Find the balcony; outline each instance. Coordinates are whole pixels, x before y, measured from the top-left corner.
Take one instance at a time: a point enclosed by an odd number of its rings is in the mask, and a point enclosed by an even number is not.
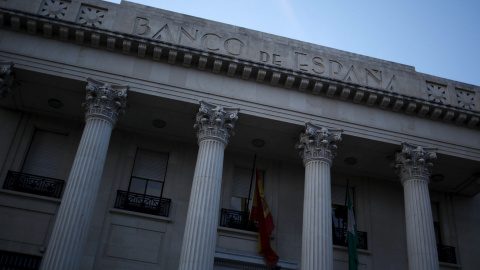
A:
[[[8,171],[6,180],[3,186],[3,189],[13,190],[16,191],[45,196],[56,198],[60,198],[64,182],[63,180],[40,176],[23,173],[18,172]]]
[[[336,245],[348,247],[348,244],[346,240],[347,234],[347,230],[342,228],[338,228],[334,227],[332,231],[333,233],[333,244]],[[357,231],[358,239],[359,242],[357,246],[358,249],[368,250],[367,239],[367,232]]]
[[[249,221],[249,213],[247,212],[235,211],[237,210],[222,209],[221,212],[220,222],[220,226],[249,231],[256,232],[258,232],[258,226],[257,222],[251,221]]]
[[[137,212],[155,215],[161,216],[168,217],[171,199],[162,198],[143,194],[124,191],[118,190],[115,205],[114,207],[120,209]]]
[[[37,256],[29,255],[18,253],[4,251],[0,251],[0,269],[17,270],[35,270],[39,269],[42,257]]]
[[[442,245],[437,244],[437,248],[439,260],[441,262],[456,264],[457,264],[455,251],[455,247],[450,246]]]

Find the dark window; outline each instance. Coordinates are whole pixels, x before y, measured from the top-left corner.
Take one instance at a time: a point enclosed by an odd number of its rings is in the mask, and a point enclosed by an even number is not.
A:
[[[147,195],[158,197],[162,196],[168,160],[168,154],[164,153],[160,153],[144,150],[138,150],[136,154],[135,160],[130,182],[128,191],[131,192]]]
[[[333,244],[341,246],[347,246],[347,228],[348,206],[346,206],[346,187],[332,185],[331,188],[332,212],[332,230]],[[357,230],[358,242],[357,248],[366,250],[368,249],[367,238],[367,233],[362,231]],[[349,192],[352,204],[354,215],[355,217],[355,202],[353,188],[349,188]]]
[[[115,204],[115,208],[144,213],[168,217],[171,200],[163,197],[163,190],[168,160],[168,154],[164,153],[160,153],[144,150],[137,150],[129,186],[128,191],[124,191],[118,190]]]
[[[253,200],[255,187],[255,174],[252,180],[252,170],[243,168],[236,167],[234,173],[231,196],[230,205],[230,210],[233,210],[243,212],[250,212]],[[264,179],[265,171],[258,171],[262,185],[264,184]]]
[[[433,220],[434,224],[434,228],[436,240],[437,245],[441,245],[442,243],[441,233],[440,226],[439,216],[438,211],[438,205],[437,203],[433,203],[431,204]]]
[[[249,216],[253,201],[255,188],[255,175],[252,176],[252,170],[243,168],[235,167],[230,200],[230,209],[222,209],[220,217],[220,226],[251,231],[258,231],[258,226],[256,222],[249,221]],[[261,183],[264,185],[264,179],[265,171],[258,171]]]
[[[332,225],[334,228],[345,229],[347,228],[347,222],[348,208],[346,205],[346,187],[332,185],[331,188],[332,212]],[[353,209],[355,209],[353,188],[349,188],[349,191],[352,202]]]
[[[58,170],[61,168],[61,163],[63,159],[63,152],[67,144],[68,136],[66,135],[49,132],[38,130],[36,130],[28,151],[22,170],[23,173],[31,174],[46,177],[55,178],[59,178]]]

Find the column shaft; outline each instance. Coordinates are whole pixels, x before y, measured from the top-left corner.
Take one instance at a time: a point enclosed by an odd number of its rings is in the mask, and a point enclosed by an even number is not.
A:
[[[199,144],[199,149],[189,204],[185,232],[182,247],[180,262],[180,269],[189,270],[209,270],[213,269],[219,211],[224,153],[225,144],[216,140],[202,140]]]
[[[313,160],[305,164],[305,181],[304,204],[303,222],[302,243],[302,270],[333,269],[333,255],[332,232],[331,199],[330,168],[330,164],[321,160]]]
[[[305,125],[305,131],[300,136],[300,141],[295,147],[301,151],[299,153],[303,160],[305,168],[305,181],[302,244],[302,251],[301,268],[304,270],[333,270],[333,250],[332,227],[331,202],[331,181],[330,168],[337,149],[336,144],[341,141],[341,134],[343,131],[339,129],[330,129],[307,122]]]
[[[407,244],[409,267],[410,270],[435,270],[439,269],[439,265],[436,244],[432,213],[428,187],[428,182],[423,179],[412,179],[404,182],[405,211],[407,236]]]
[[[86,123],[67,183],[60,208],[57,214],[56,220],[45,256],[42,262],[41,269],[46,270],[53,270],[62,269],[74,270],[79,268],[87,238],[93,214],[95,201],[97,197],[112,130],[118,118],[119,114],[123,113],[126,106],[126,102],[128,86],[114,85],[87,78],[88,83],[85,107],[86,111]]]
[[[42,269],[77,269],[79,266],[92,218],[94,206],[97,196],[106,156],[113,125],[110,121],[98,118],[90,118],[87,121],[71,171],[68,180],[67,185],[51,237],[51,240],[47,248],[47,251],[42,263]]]
[[[412,145],[407,143],[402,143],[402,151],[395,154],[395,160],[393,164],[404,188],[405,213],[407,237],[407,245],[409,270],[438,270],[439,266],[432,213],[428,187],[430,173],[430,169],[433,165],[432,161],[436,159],[436,148],[430,148]]]
[[[216,243],[217,229],[219,217],[219,211],[224,153],[225,148],[228,143],[228,139],[233,135],[233,129],[238,116],[239,108],[226,108],[208,103],[204,101],[200,101],[200,107],[196,117],[196,123],[194,127],[197,131],[199,148],[190,198],[180,259],[179,269],[184,270],[213,270]]]

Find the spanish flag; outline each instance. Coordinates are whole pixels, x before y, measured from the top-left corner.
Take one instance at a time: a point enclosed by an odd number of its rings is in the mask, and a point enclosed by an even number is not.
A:
[[[274,225],[272,216],[269,209],[260,180],[259,174],[256,169],[256,180],[254,197],[250,217],[250,221],[258,221],[259,237],[259,253],[263,254],[265,262],[271,266],[275,266],[280,258],[278,256],[270,246],[270,241],[269,236],[274,229]]]

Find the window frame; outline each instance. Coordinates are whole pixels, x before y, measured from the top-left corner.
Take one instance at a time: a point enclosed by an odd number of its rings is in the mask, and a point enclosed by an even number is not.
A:
[[[140,148],[136,148],[133,162],[128,185],[127,192],[130,193],[136,193],[148,196],[152,196],[156,197],[163,198],[163,193],[167,176],[169,159],[170,159],[170,153],[166,152],[153,151],[148,149]],[[163,180],[159,180],[151,179],[134,175],[135,168],[135,164],[137,161],[137,159],[139,151],[144,151],[158,154],[162,154],[166,155],[166,160],[164,169]],[[131,191],[132,183],[133,178],[134,179],[146,180],[144,191],[141,193]],[[161,189],[159,196],[147,194],[148,187],[148,183],[150,182],[154,182],[161,183],[162,186]]]

